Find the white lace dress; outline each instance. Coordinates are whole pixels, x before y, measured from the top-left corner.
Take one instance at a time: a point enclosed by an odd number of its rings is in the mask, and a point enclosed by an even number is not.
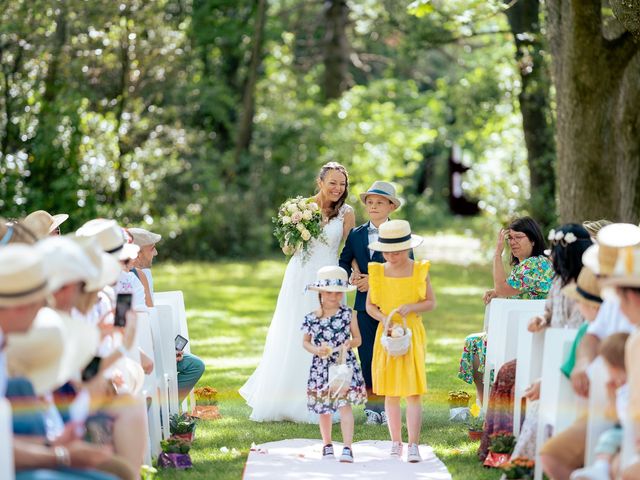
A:
[[[252,410],[250,419],[256,421],[273,421],[288,420],[301,423],[317,423],[317,416],[308,412],[306,390],[312,355],[302,347],[303,334],[301,328],[305,315],[318,308],[318,294],[313,291],[305,292],[305,287],[315,280],[316,272],[323,266],[338,264],[338,251],[342,238],[345,213],[352,208],[344,204],[338,215],[326,224],[323,229],[323,240],[313,240],[306,254],[298,253],[294,254],[287,266],[259,365],[239,391]]]

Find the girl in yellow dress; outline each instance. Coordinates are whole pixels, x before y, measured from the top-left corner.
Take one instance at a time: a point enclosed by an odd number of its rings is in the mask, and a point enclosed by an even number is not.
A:
[[[425,351],[426,335],[420,313],[435,309],[436,302],[428,274],[430,265],[428,261],[413,261],[409,255],[410,250],[422,242],[422,238],[411,234],[410,224],[403,220],[390,220],[379,227],[379,240],[369,245],[370,249],[382,252],[386,263],[382,264],[373,262],[369,264],[369,288],[366,307],[369,315],[380,322],[377,329],[372,362],[372,380],[374,393],[385,397],[385,410],[392,442],[391,456],[398,458],[402,456],[403,444],[401,434],[402,423],[400,403],[402,397],[406,398],[407,427],[409,439],[407,461],[413,463],[421,461],[418,445],[420,436],[422,413],[421,397],[426,391]],[[391,356],[381,343],[386,317],[392,310],[398,308],[397,312],[392,319],[393,325],[402,324],[402,316],[406,317],[407,326],[412,332],[410,349],[403,356]]]

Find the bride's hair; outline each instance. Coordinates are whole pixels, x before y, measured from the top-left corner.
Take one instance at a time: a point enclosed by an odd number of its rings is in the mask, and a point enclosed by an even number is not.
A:
[[[331,205],[331,207],[328,211],[328,221],[338,216],[341,207],[343,206],[348,195],[349,177],[346,168],[340,164],[336,162],[329,162],[322,166],[318,175],[318,181],[324,180],[327,174],[331,170],[336,170],[344,175],[346,181],[345,190],[339,199]]]

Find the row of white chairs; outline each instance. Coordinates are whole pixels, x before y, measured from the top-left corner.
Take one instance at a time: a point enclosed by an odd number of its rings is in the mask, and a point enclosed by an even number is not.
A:
[[[525,389],[536,379],[542,378],[541,387],[537,436],[536,469],[534,479],[540,480],[543,474],[540,462],[539,449],[550,436],[563,431],[574,423],[581,408],[586,408],[588,413],[585,453],[585,465],[592,465],[596,459],[595,450],[599,436],[615,423],[605,415],[608,405],[607,391],[608,373],[603,360],[598,357],[589,368],[590,394],[587,401],[579,398],[574,392],[570,382],[560,370],[561,365],[566,361],[578,330],[562,328],[550,328],[538,333],[530,333],[527,328],[529,319],[544,312],[544,300],[519,300],[493,299],[485,312],[485,330],[488,336],[485,370],[485,403],[482,409],[487,410],[491,382],[501,367],[510,360],[517,359],[514,393],[513,434],[517,437],[520,432]],[[634,452],[635,436],[631,425],[624,425],[624,437],[621,462],[623,468],[638,460]]]

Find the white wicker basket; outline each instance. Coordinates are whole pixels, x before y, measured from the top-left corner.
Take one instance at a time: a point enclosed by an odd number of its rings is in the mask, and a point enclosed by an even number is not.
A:
[[[331,397],[335,398],[346,395],[350,387],[353,374],[353,369],[346,364],[347,350],[342,345],[333,350],[338,350],[340,353],[336,364],[330,365],[329,370],[329,389]]]
[[[389,326],[391,325],[393,316],[397,313],[397,309],[393,309],[388,315],[384,323],[384,328],[381,340],[381,344],[391,356],[400,356],[404,355],[408,352],[411,345],[411,340],[412,334],[411,329],[407,327],[406,317],[402,316],[403,322],[404,335],[400,337],[392,337],[388,335]]]

